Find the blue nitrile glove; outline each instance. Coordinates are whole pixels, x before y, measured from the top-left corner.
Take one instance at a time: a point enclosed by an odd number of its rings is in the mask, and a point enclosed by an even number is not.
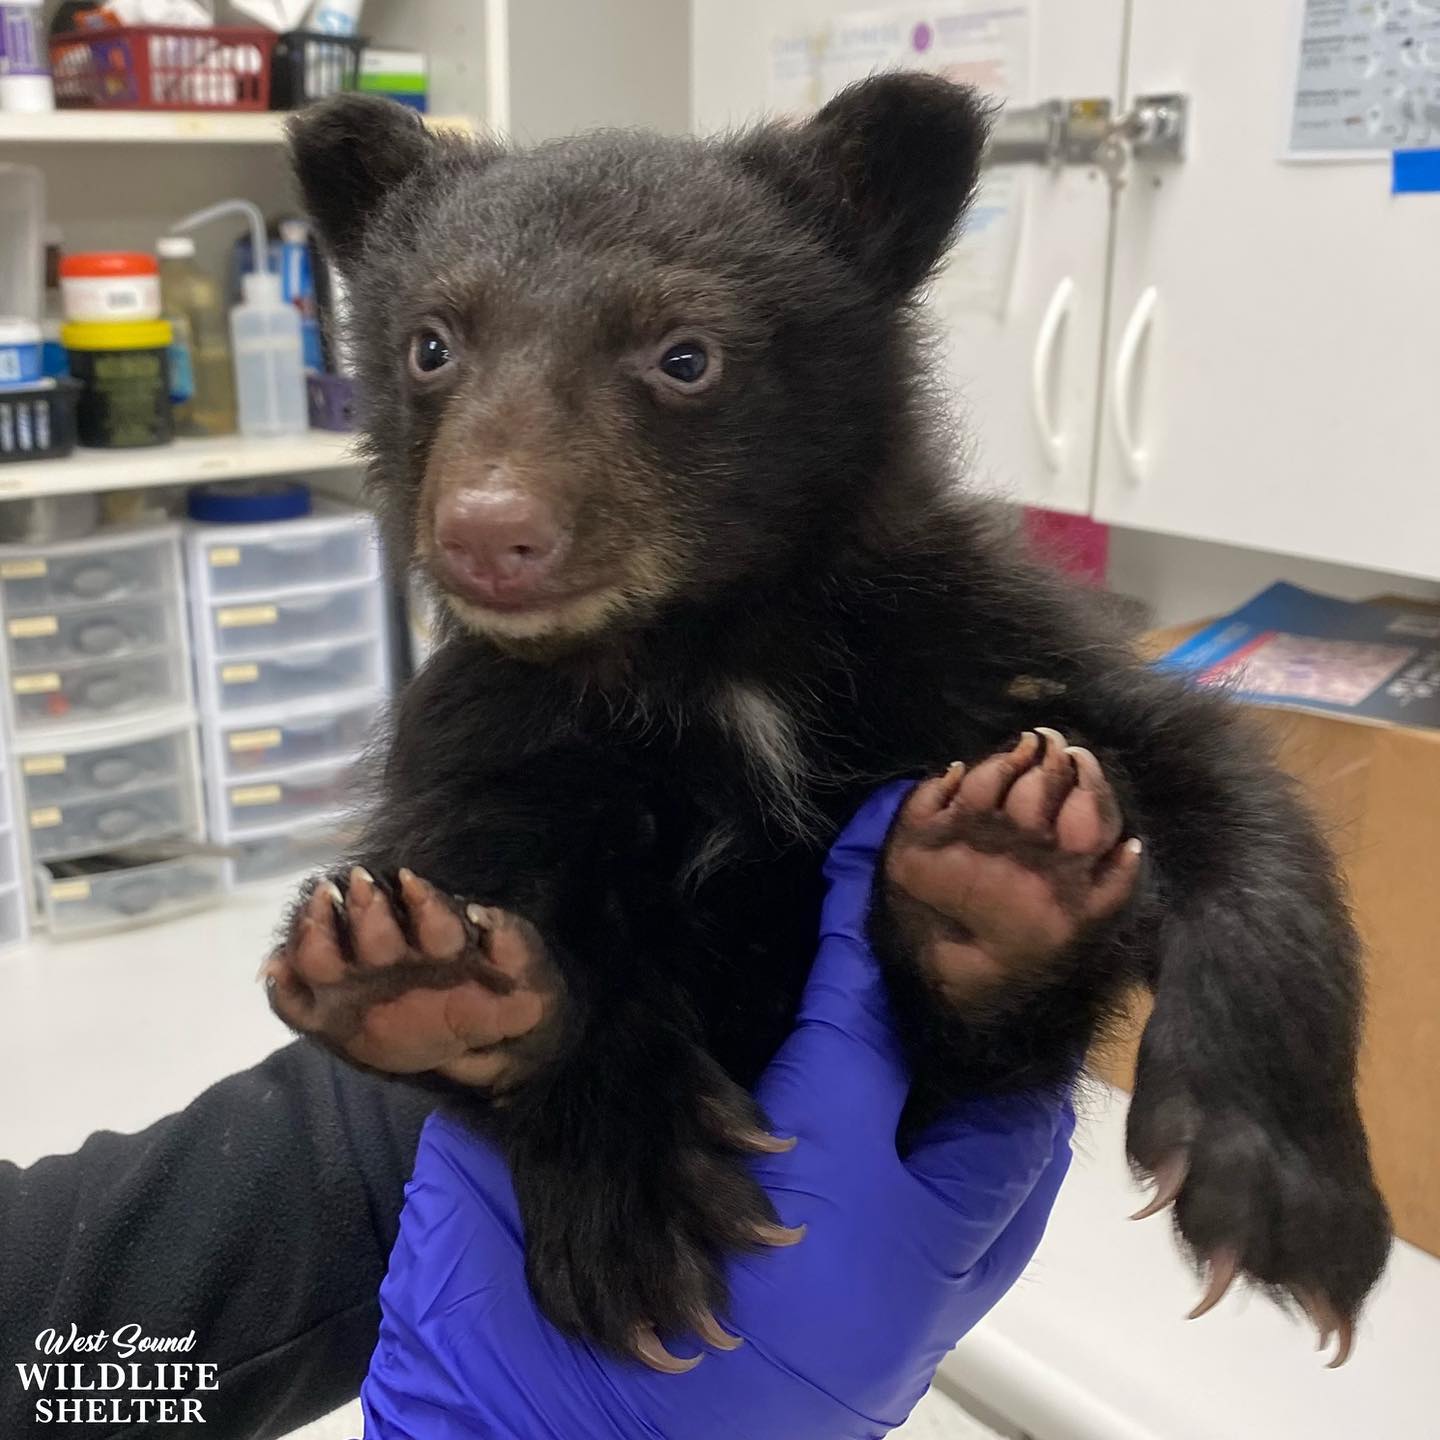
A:
[[[894,1135],[909,1086],[863,927],[878,853],[907,785],[891,785],[862,807],[830,852],[820,946],[796,1028],[761,1081],[757,1096],[779,1134],[799,1137],[794,1151],[753,1162],[784,1223],[809,1227],[798,1246],[735,1258],[729,1267],[732,1306],[724,1321],[747,1342],[732,1353],[710,1352],[691,1373],[667,1376],[561,1336],[538,1312],[526,1284],[521,1227],[507,1169],[496,1151],[454,1121],[432,1116],[424,1131],[382,1298],[382,1332],[363,1391],[367,1440],[661,1440],[856,1440],[883,1435],[902,1422],[928,1386],[939,1360],[1009,1290],[1039,1242],[1068,1163],[1073,1111],[1030,1093],[971,1101],[934,1129],[904,1162],[897,1155]],[[694,1355],[699,1341],[666,1337],[675,1354]]]

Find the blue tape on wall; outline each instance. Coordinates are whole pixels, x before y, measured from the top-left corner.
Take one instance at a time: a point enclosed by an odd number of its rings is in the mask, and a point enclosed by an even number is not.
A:
[[[1402,150],[1393,152],[1392,181],[1392,194],[1440,192],[1440,149]]]

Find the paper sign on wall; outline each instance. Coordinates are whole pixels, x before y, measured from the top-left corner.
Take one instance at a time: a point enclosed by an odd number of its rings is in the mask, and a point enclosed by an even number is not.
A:
[[[938,6],[910,4],[856,11],[813,29],[789,31],[771,39],[768,101],[773,112],[798,115],[810,112],[848,84],[879,71],[899,68],[920,69],[978,87],[988,95],[1022,104],[1031,103],[1031,0],[953,0]],[[967,221],[964,237],[933,289],[933,302],[942,309],[1003,314],[1009,297],[1021,235],[1025,184],[1011,167],[987,171]]]
[[[1408,0],[1404,3],[1386,3],[1382,0],[1298,0],[1303,6],[1289,145],[1292,157],[1314,159],[1370,153],[1378,158],[1398,149],[1440,146],[1440,0]]]

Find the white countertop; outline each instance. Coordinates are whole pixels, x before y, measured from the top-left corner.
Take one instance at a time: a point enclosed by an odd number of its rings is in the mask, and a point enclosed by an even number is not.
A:
[[[1259,1293],[1233,1293],[1199,1321],[1184,1318],[1204,1290],[1171,1238],[1168,1217],[1128,1221],[1142,1199],[1123,1160],[1124,1094],[1099,1086],[1077,1133],[1075,1160],[1039,1252],[1023,1279],[944,1364],[943,1375],[1014,1420],[1037,1440],[1420,1440],[1440,1433],[1440,1259],[1398,1243],[1388,1270],[1358,1327],[1355,1350],[1344,1368],[1328,1371],[1308,1323],[1288,1319]]]
[[[0,954],[0,1144],[0,1156],[25,1165],[44,1154],[72,1150],[94,1129],[134,1131],[182,1106],[213,1081],[254,1064],[291,1038],[269,1012],[256,977],[292,886],[288,883],[256,886],[215,907],[157,924],[57,944],[40,934],[24,945]]]

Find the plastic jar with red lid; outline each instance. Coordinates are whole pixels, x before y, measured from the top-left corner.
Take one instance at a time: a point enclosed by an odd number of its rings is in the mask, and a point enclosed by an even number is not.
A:
[[[158,320],[161,313],[161,293],[158,266],[155,256],[142,252],[98,251],[72,254],[62,258],[59,267],[60,286],[65,320],[71,323],[108,323]]]

